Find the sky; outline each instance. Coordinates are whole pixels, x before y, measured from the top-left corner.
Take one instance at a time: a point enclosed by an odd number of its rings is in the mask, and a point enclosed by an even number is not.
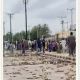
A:
[[[71,14],[70,10],[67,10],[67,8],[72,9],[70,8],[74,8],[76,9],[76,0],[29,0],[28,4],[27,5],[27,21],[28,29],[29,31],[29,27],[30,25],[30,29],[34,26],[38,25],[39,24],[46,24],[44,23],[48,24],[49,27],[52,32],[51,34],[53,35],[57,32],[61,31],[62,27],[61,22],[61,18],[59,18],[57,17],[64,16],[62,17],[66,16],[66,18],[64,18],[64,22],[69,22],[69,25],[68,25],[70,28],[71,20]],[[12,27],[12,33],[14,34],[23,30],[25,31],[25,6],[23,2],[23,0],[3,0],[3,21],[6,21],[5,26],[4,24],[5,28],[5,33],[10,32],[10,19],[8,15],[6,15],[6,11],[8,13],[15,13],[15,15],[13,15],[11,20],[12,24],[11,23]],[[73,24],[76,24],[76,11],[77,10],[73,10]],[[67,30],[67,24],[64,24],[64,29]]]

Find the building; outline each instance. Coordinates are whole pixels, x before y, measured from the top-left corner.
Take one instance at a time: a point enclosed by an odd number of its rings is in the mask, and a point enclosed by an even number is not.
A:
[[[70,35],[70,32],[73,32],[73,34],[75,37],[76,39],[76,24],[74,24],[72,30],[73,31],[63,31],[63,37],[62,35],[62,31],[56,33],[54,38],[58,40],[61,39],[63,38],[61,37],[66,38]]]
[[[56,33],[54,38],[58,40],[62,39],[63,38],[67,38],[70,34],[70,32],[73,32],[73,34],[76,38],[76,31],[65,31],[64,30],[63,35],[62,37],[62,32],[58,32]]]
[[[49,40],[53,40],[54,39],[54,35],[51,36],[47,38],[44,39],[48,41]]]
[[[51,36],[45,39],[48,40],[59,40],[63,38],[67,38],[70,34],[70,32],[73,32],[73,34],[75,37],[76,39],[76,24],[74,24],[72,30],[73,31],[64,31],[63,33],[63,37],[62,35],[62,31],[58,32],[53,36]]]

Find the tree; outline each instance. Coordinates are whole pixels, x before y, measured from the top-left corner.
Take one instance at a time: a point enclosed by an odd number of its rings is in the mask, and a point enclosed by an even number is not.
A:
[[[51,32],[47,24],[43,24],[41,30],[41,35],[44,35],[45,37],[49,37]]]
[[[13,39],[14,41],[19,40],[25,39],[25,31],[20,31],[22,32],[16,33],[13,37]]]
[[[11,38],[10,32],[9,32],[4,36],[6,41],[10,41],[10,36]]]
[[[34,26],[31,30],[30,34],[31,38],[31,40],[36,40],[37,38],[37,26]]]
[[[39,24],[37,26],[34,26],[30,31],[27,31],[27,36],[29,40],[29,32],[30,32],[30,38],[31,38],[31,40],[37,40],[38,37],[41,38],[42,36],[49,37],[51,32],[47,24],[43,24],[43,25]],[[13,35],[13,41],[16,41],[16,40],[21,40],[26,38],[26,34],[25,31],[18,32]],[[6,34],[6,40],[9,40],[10,41],[10,34],[8,33]],[[39,36],[37,37],[37,36]]]
[[[40,39],[42,36],[49,37],[51,32],[47,24],[39,25],[41,24],[38,25],[33,27],[31,31],[31,38],[32,40],[36,40],[37,38],[37,34]]]

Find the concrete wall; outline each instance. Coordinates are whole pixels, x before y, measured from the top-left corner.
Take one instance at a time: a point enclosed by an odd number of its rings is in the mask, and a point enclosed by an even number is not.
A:
[[[70,32],[73,32],[73,34],[76,38],[76,31],[64,31],[63,33],[63,37],[66,38],[70,35]],[[62,32],[59,32],[55,34],[55,38],[57,38],[58,35],[58,38],[62,38]]]
[[[58,32],[52,37],[45,38],[45,40],[57,40],[57,38],[60,39],[62,38],[62,32]],[[70,34],[70,32],[73,32],[73,34],[76,38],[76,31],[64,31],[63,34],[64,38],[67,38]]]

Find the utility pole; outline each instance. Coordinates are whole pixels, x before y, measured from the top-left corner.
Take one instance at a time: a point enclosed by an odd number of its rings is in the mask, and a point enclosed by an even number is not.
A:
[[[10,20],[10,40],[12,43],[12,29],[11,22],[12,16],[16,13],[5,13],[9,16]]]
[[[13,41],[13,32],[12,34],[12,43]]]
[[[3,25],[4,35],[5,37],[5,22],[7,21],[3,21]]]
[[[73,24],[73,10],[76,10],[74,8],[70,9],[66,9],[71,11],[71,25],[70,29],[72,32]]]
[[[64,28],[63,29],[64,25],[64,21],[63,18],[66,18],[66,16],[64,17],[62,16],[57,18],[61,18],[61,23],[62,21],[61,25],[62,23],[62,39],[63,37],[63,36],[64,32],[63,34]]]
[[[64,23],[67,24],[67,31],[69,31],[69,30],[68,26],[69,22]]]
[[[10,36],[8,34],[8,41],[10,41]],[[10,34],[10,32],[7,33]]]
[[[23,2],[25,5],[25,21],[26,33],[26,41],[27,39],[27,5],[29,0],[23,0]]]
[[[5,40],[5,22],[7,21],[3,21],[3,33],[4,31],[3,37],[4,42]]]

